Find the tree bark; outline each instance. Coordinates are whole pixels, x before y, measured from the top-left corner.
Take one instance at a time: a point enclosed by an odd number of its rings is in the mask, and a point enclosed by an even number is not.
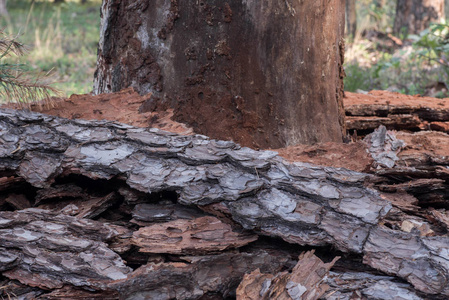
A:
[[[443,170],[448,160],[432,158],[433,166],[419,167],[427,161],[409,154],[403,163],[398,155],[402,144],[393,133],[380,129],[366,140],[374,160],[377,177],[344,169],[287,162],[270,151],[258,151],[240,147],[232,142],[210,140],[203,136],[182,136],[156,130],[103,121],[72,121],[30,112],[0,110],[0,171],[2,194],[0,198],[0,272],[19,287],[28,286],[35,297],[50,289],[69,298],[80,288],[95,295],[90,297],[151,298],[161,294],[160,299],[197,299],[210,293],[232,296],[243,276],[259,268],[262,273],[275,274],[285,268],[292,269],[292,253],[297,254],[300,245],[327,247],[324,252],[329,254],[336,249],[354,256],[362,282],[340,280],[341,274],[326,278],[331,293],[348,296],[348,292],[385,299],[394,294],[407,294],[410,299],[419,299],[416,291],[443,299],[449,295],[447,280],[449,273],[447,228],[449,223],[445,212],[420,208],[415,204],[427,200],[436,189],[447,190],[445,183],[433,181],[398,185],[394,180],[419,176],[423,172],[447,177]],[[320,278],[302,278],[299,265],[291,275],[279,275],[269,291],[281,295],[300,292],[307,287],[319,294],[327,288],[315,284]],[[368,266],[390,275],[376,277]],[[374,184],[387,191],[382,194],[373,189]],[[404,279],[408,284],[395,282],[394,276]],[[432,192],[419,196],[425,186]],[[322,264],[319,260],[311,259],[314,265]],[[264,238],[275,238],[268,245]],[[346,267],[355,264],[342,260]],[[407,193],[417,193],[417,199]]]
[[[445,13],[445,0],[398,0],[397,2],[396,15],[393,30],[393,34],[399,35],[416,34],[429,27],[432,22],[437,23],[444,21]]]
[[[449,104],[444,101],[436,101],[435,98],[427,97],[415,97],[404,95],[393,96],[384,91],[373,91],[366,95],[362,98],[357,94],[346,92],[345,105],[346,115],[346,125],[349,132],[357,131],[360,137],[369,133],[381,125],[385,125],[388,129],[413,131],[426,130],[442,131],[449,133]]]
[[[170,107],[175,109],[175,119],[193,126],[195,132],[222,139],[232,139],[244,145],[256,147],[278,147],[300,143],[312,143],[328,141],[342,141],[344,122],[342,99],[343,89],[342,78],[344,19],[344,0],[299,1],[279,0],[263,3],[259,1],[200,1],[190,2],[171,0],[140,1],[104,1],[102,7],[102,25],[94,87],[94,94],[114,92],[130,86],[134,87],[140,94],[153,93],[152,98],[141,110],[163,109]]]
[[[6,0],[0,0],[0,16],[7,16],[9,15],[7,9],[6,4]]]
[[[346,21],[347,27],[347,34],[353,37],[354,38],[356,33],[357,27],[357,20],[356,1],[354,0],[347,0],[346,3],[346,7],[347,23]]]

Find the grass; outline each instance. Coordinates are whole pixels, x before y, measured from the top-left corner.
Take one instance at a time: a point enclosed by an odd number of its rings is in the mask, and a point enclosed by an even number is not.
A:
[[[99,38],[101,0],[88,0],[87,4],[81,4],[79,0],[67,0],[61,4],[54,4],[52,0],[35,0],[33,4],[31,0],[7,0],[10,18],[0,18],[0,29],[13,36],[18,35],[19,41],[29,46],[30,50],[28,54],[22,57],[3,58],[2,62],[13,64],[26,64],[31,69],[43,72],[54,71],[55,79],[53,86],[61,91],[65,95],[89,93],[92,89],[96,60],[97,45]],[[398,60],[397,57],[404,56],[399,52],[393,55],[376,51],[376,46],[356,36],[355,43],[347,43],[345,70],[347,74],[345,85],[347,91],[382,89],[387,89],[409,94],[424,93],[426,85],[435,82],[444,82],[449,83],[449,73],[445,74],[440,68],[428,64],[418,59],[416,54],[411,53],[407,59]],[[357,4],[359,15],[359,30],[374,28],[386,32],[392,26],[394,7],[389,7],[383,11],[377,11],[370,0],[359,0]]]
[[[32,4],[30,0],[11,0],[7,2],[10,18],[0,18],[0,26],[7,34],[17,36],[19,41],[29,46],[29,53],[22,57],[5,58],[7,63],[18,63],[27,64],[30,69],[45,72],[53,70],[55,75],[55,82],[52,86],[58,89],[65,95],[89,93],[92,89],[96,60],[97,46],[99,38],[101,0],[90,0],[85,4],[81,4],[79,0],[75,1],[66,0],[63,4],[55,4],[50,1],[36,1]]]

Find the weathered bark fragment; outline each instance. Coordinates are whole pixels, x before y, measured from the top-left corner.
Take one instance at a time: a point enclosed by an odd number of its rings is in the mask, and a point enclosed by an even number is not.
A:
[[[449,200],[448,186],[449,174],[447,166],[449,165],[449,135],[439,132],[424,132],[410,133],[400,132],[396,133],[384,130],[380,130],[374,135],[368,137],[371,141],[376,134],[378,139],[384,139],[383,153],[381,150],[377,155],[372,145],[369,150],[373,153],[373,158],[376,160],[374,173],[382,177],[376,184],[377,188],[394,203],[403,202],[399,206],[406,210],[413,211],[417,214],[421,214],[419,209],[415,206],[427,207],[432,206],[438,208],[443,208],[448,209],[447,204]],[[406,197],[397,197],[401,194]],[[404,207],[409,205],[409,209]]]
[[[331,141],[342,141],[344,128],[342,104],[343,82],[344,23],[345,6],[343,0],[330,1],[291,1],[277,0],[264,3],[257,1],[203,1],[189,2],[170,0],[147,1],[143,0],[123,1],[104,1],[101,9],[102,21],[94,86],[94,94],[116,92],[131,86],[141,94],[152,93],[151,99],[142,107],[142,111],[173,108],[175,120],[191,125],[195,132],[222,139],[231,139],[245,146],[260,147],[281,147],[292,144]]]
[[[76,218],[64,215],[56,215],[44,210],[34,209],[28,209],[17,212],[0,212],[0,256],[2,275],[11,279],[15,279],[26,285],[39,287],[45,289],[53,289],[62,288],[66,283],[75,286],[96,287],[100,281],[106,282],[126,278],[131,270],[115,252],[111,251],[105,243],[118,235],[117,229],[102,223]]]
[[[152,204],[145,203],[141,204],[137,204],[134,208],[132,212],[133,219],[130,221],[141,226],[148,226],[155,223],[162,222],[166,222],[181,219],[188,220],[192,220],[204,216],[204,214],[199,210],[192,207],[187,207],[182,205],[174,204]]]
[[[65,286],[60,289],[54,290],[50,293],[44,294],[37,299],[50,300],[70,299],[73,300],[84,300],[88,299],[90,300],[94,299],[105,300],[114,300],[121,299],[117,291],[102,291],[101,293],[97,292],[87,291],[79,288],[75,288],[71,286]]]
[[[371,117],[367,116],[359,117],[347,117],[346,122],[348,129],[353,130],[357,130],[362,132],[368,132],[382,125],[387,127],[391,129],[402,130],[423,130],[427,128],[421,121],[418,116],[409,114],[402,114],[398,115],[389,115],[385,117]]]
[[[373,299],[386,299],[409,300],[419,300],[424,299],[411,289],[409,285],[402,282],[398,282],[392,277],[375,275],[357,272],[351,272],[339,273],[331,271],[325,280],[325,281],[330,287],[329,292],[324,297],[324,299],[331,300]]]
[[[413,216],[393,206],[388,197],[368,186],[399,184],[393,181],[419,168],[406,167],[405,161],[424,166],[422,170],[413,174],[448,174],[423,165],[424,161],[413,161],[412,156],[402,156],[403,148],[391,148],[398,142],[385,130],[370,140],[377,145],[378,157],[386,157],[379,152],[394,152],[398,158],[392,167],[380,164],[375,176],[342,169],[296,162],[291,164],[270,151],[257,151],[241,147],[232,142],[211,140],[201,135],[183,136],[156,130],[103,121],[73,121],[24,111],[0,110],[0,177],[19,176],[30,184],[29,198],[31,205],[36,205],[35,195],[40,193],[38,205],[56,200],[55,195],[63,195],[57,186],[79,183],[81,178],[89,178],[91,187],[102,183],[111,185],[96,197],[108,196],[112,189],[122,197],[113,207],[94,217],[97,221],[35,209],[1,212],[1,268],[3,276],[21,281],[25,284],[45,288],[62,288],[66,285],[119,292],[120,297],[144,297],[159,294],[182,299],[196,298],[211,292],[232,295],[242,276],[256,269],[273,274],[280,271],[288,260],[285,256],[263,254],[245,249],[200,257],[168,257],[158,254],[149,257],[135,249],[127,248],[126,243],[138,229],[138,224],[126,222],[134,216],[144,222],[152,222],[150,209],[150,219],[134,210],[137,204],[167,204],[175,211],[177,205],[200,207],[224,220],[238,233],[239,226],[256,234],[282,239],[292,244],[312,246],[329,246],[362,259],[366,265],[406,280],[417,290],[431,297],[448,297],[449,259],[446,255],[449,243],[444,218],[429,218],[425,209]],[[183,219],[180,212],[163,212],[166,219],[158,222],[184,222],[195,220],[193,212]],[[123,261],[129,257],[139,268],[133,272]],[[430,158],[443,164],[447,162],[437,153]],[[70,188],[65,197],[73,199],[76,188]],[[85,188],[79,198],[92,198]],[[171,285],[180,278],[181,285]],[[442,182],[428,181],[432,186]],[[419,205],[423,199],[416,195]],[[194,278],[183,283],[184,278]],[[261,269],[270,266],[268,272]]]
[[[64,185],[58,187],[56,190],[52,188],[44,189],[38,192],[36,207],[43,209],[52,210],[59,213],[61,211],[66,214],[83,218],[87,218],[91,219],[97,217],[118,201],[117,193],[112,192],[102,197],[89,197],[81,191],[70,191],[71,186]],[[71,195],[75,196],[74,192],[78,192],[77,196],[72,199],[68,199]],[[46,203],[41,204],[37,201],[42,201],[43,199],[47,200]],[[53,198],[51,202],[47,201],[52,198]],[[68,200],[59,200],[63,198]]]
[[[260,299],[265,300],[271,299],[288,300],[292,299],[315,300],[321,298],[330,287],[323,283],[324,278],[335,263],[340,257],[335,258],[331,263],[324,263],[311,252],[303,253],[299,256],[298,264],[293,269],[291,273],[283,272],[275,275],[267,274],[261,274],[259,268],[250,274],[245,275],[243,280],[237,289],[237,300],[256,300]]]
[[[111,282],[107,287],[118,291],[123,299],[197,299],[209,293],[218,293],[225,297],[235,297],[235,291],[243,275],[251,269],[255,269],[259,268],[265,272],[270,273],[274,273],[279,272],[283,265],[287,263],[288,258],[264,251],[260,251],[252,253],[245,253],[229,252],[217,255],[190,257],[182,257],[183,262],[171,263],[150,263],[141,267],[134,271],[128,279]]]
[[[138,247],[140,252],[153,253],[165,253],[181,255],[194,255],[217,252],[229,249],[242,247],[257,239],[257,235],[241,234],[232,231],[232,227],[211,216],[207,216],[191,220],[178,220],[141,228],[133,234],[132,243]]]

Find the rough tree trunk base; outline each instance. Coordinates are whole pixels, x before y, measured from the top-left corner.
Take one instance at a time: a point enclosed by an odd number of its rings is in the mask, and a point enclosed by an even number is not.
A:
[[[150,5],[147,0],[132,1],[104,1],[102,7],[102,25],[94,87],[95,94],[116,92],[128,87],[133,87],[142,95],[151,93],[152,97],[141,107],[142,111],[173,109],[175,120],[189,125],[198,133],[220,139],[231,140],[255,148],[280,147],[301,143],[306,144],[331,141],[341,142],[345,131],[343,103],[344,17],[344,1],[302,1],[278,0],[265,3],[246,1],[200,1],[188,2],[173,0],[158,0]]]

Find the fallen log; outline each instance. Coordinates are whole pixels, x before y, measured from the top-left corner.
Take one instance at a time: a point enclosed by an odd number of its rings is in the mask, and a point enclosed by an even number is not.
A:
[[[35,113],[0,109],[0,177],[21,179],[7,184],[15,191],[22,189],[31,207],[44,207],[0,212],[1,274],[11,281],[38,288],[36,295],[54,297],[59,293],[73,294],[73,289],[82,288],[90,293],[128,299],[158,295],[160,299],[195,299],[212,293],[231,298],[243,276],[259,268],[263,272],[273,274],[293,267],[293,258],[285,255],[285,244],[279,243],[271,253],[259,244],[254,248],[255,235],[280,239],[294,245],[332,248],[357,258],[364,263],[362,275],[370,277],[374,268],[386,274],[381,284],[405,279],[408,283],[390,285],[414,294],[443,298],[449,295],[447,280],[449,274],[448,239],[443,214],[432,213],[442,221],[430,220],[397,206],[385,196],[372,187],[382,170],[391,170],[390,166],[377,163],[380,168],[376,176],[343,169],[286,161],[271,151],[258,151],[241,147],[230,141],[216,141],[200,135],[182,136],[154,129],[141,128],[105,121],[68,120]],[[379,150],[388,153],[376,157],[391,157],[396,166],[397,161],[389,152],[398,150],[394,138],[385,140],[385,131],[375,139]],[[202,230],[194,225],[199,219],[220,225],[209,233],[206,225]],[[378,291],[379,281],[373,280],[364,285],[365,295]],[[166,209],[159,214],[147,204],[153,204]],[[334,292],[344,294],[344,290],[335,285]],[[427,224],[431,231],[422,230]],[[186,206],[194,210],[185,211]]]
[[[426,130],[433,130],[445,132],[449,132],[449,107],[448,102],[442,99],[427,97],[405,95],[397,93],[385,91],[372,91],[366,94],[359,94],[347,92],[344,101],[346,116],[346,125],[348,130],[355,131],[360,135],[365,135],[382,125],[386,126],[388,129],[417,131]]]

